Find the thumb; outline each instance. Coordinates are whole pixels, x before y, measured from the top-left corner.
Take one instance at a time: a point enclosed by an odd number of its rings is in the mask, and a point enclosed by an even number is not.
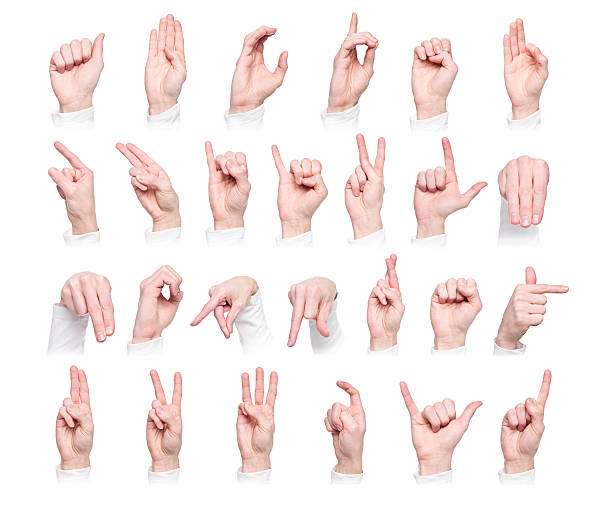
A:
[[[542,408],[537,403],[533,398],[528,398],[525,403],[525,407],[527,412],[531,417],[532,423],[535,430],[541,433],[544,429],[544,424],[543,420],[544,416],[544,412]]]
[[[230,334],[233,333],[233,326],[236,319],[239,314],[243,308],[242,305],[236,304],[232,304],[230,311],[228,313],[226,320],[227,327]]]
[[[482,189],[486,187],[488,183],[484,182],[480,182],[475,184],[463,194],[465,201],[465,206],[467,207],[475,197],[479,194]]]
[[[441,52],[441,53],[428,57],[429,61],[434,62],[432,63],[438,64],[445,68],[449,69],[454,67],[455,65],[454,61],[449,53],[445,51]]]
[[[468,405],[458,419],[465,427],[465,430],[467,430],[468,426],[477,409],[482,406],[482,402],[476,401],[469,404]]]
[[[349,431],[353,430],[357,428],[357,424],[351,415],[346,411],[342,411],[340,414],[340,418],[342,422],[343,426],[343,428]]]
[[[325,337],[329,337],[330,333],[327,327],[327,321],[333,305],[328,304],[324,304],[319,311],[316,318],[316,327],[318,331],[321,335]]]
[[[537,277],[534,268],[530,266],[527,266],[525,270],[525,276],[526,284],[537,284]]]
[[[103,41],[106,34],[102,33],[95,38],[92,49],[92,59],[94,59],[102,61],[103,57]]]
[[[275,69],[274,74],[279,78],[281,83],[283,81],[288,68],[288,52],[284,50],[279,57],[278,64],[277,68]]]

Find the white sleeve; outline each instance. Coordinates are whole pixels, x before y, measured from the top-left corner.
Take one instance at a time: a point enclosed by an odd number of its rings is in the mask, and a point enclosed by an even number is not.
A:
[[[357,239],[349,238],[348,241],[350,245],[369,246],[384,245],[386,241],[385,229],[381,229],[361,238]]]
[[[272,336],[266,320],[262,302],[261,290],[258,290],[256,294],[251,297],[249,302],[245,308],[239,313],[235,321],[236,328],[238,332],[243,351],[248,354],[251,354],[263,351],[269,346],[272,341]]]
[[[512,350],[503,348],[497,345],[497,344],[494,340],[494,355],[498,356],[519,355],[524,355],[526,350],[526,345],[520,342],[521,341],[517,342],[517,348]]]
[[[337,351],[341,345],[344,338],[343,332],[340,326],[337,315],[337,300],[335,300],[327,320],[327,328],[330,334],[329,337],[325,337],[320,334],[317,329],[315,320],[308,320],[310,333],[312,349],[315,354],[320,354],[333,353]]]
[[[439,235],[433,236],[425,238],[418,238],[415,236],[411,237],[411,244],[414,245],[430,247],[441,247],[446,246],[447,238],[446,234],[441,234]]]
[[[334,467],[331,471],[331,484],[352,485],[356,485],[361,483],[363,479],[363,473],[355,474],[344,474],[336,472]]]
[[[215,230],[211,227],[206,230],[206,238],[208,246],[221,247],[238,246],[242,245],[244,241],[245,231],[245,227],[221,230]]]
[[[414,116],[410,118],[411,131],[443,131],[447,129],[448,125],[448,112],[446,112],[441,114],[427,119],[419,120]]]
[[[83,354],[85,339],[85,335],[89,320],[89,315],[75,315],[66,307],[55,304],[53,307],[53,312],[47,352],[50,355],[75,354]]]
[[[63,233],[64,242],[68,246],[84,246],[99,245],[100,241],[100,231],[92,232],[79,235],[73,235],[71,229],[70,229]]]
[[[368,353],[369,355],[380,356],[398,356],[399,354],[399,345],[397,344],[393,346],[384,350],[373,350],[370,348],[368,348]]]
[[[466,346],[463,346],[452,349],[444,350],[439,350],[432,347],[431,352],[432,355],[441,356],[462,356],[466,354]]]
[[[178,103],[169,109],[159,114],[153,115],[147,114],[147,122],[150,128],[167,128],[174,127],[178,126],[180,118],[180,104]]]
[[[148,473],[148,481],[150,485],[176,485],[179,481],[180,467],[169,471],[159,472],[153,472],[150,466]]]
[[[359,104],[358,104],[344,111],[333,113],[327,113],[326,110],[321,112],[321,118],[324,126],[334,128],[346,128],[355,127],[358,125],[358,121],[360,110]]]
[[[535,468],[525,472],[512,474],[505,474],[503,469],[498,472],[500,483],[505,485],[509,484],[514,485],[532,485],[535,481]]]
[[[55,127],[76,127],[80,128],[93,126],[94,120],[94,108],[93,106],[89,108],[69,113],[53,112],[52,115],[52,120]]]
[[[151,228],[145,230],[145,241],[147,245],[152,246],[163,246],[175,244],[179,241],[181,234],[181,227],[176,227],[161,231],[153,232]]]
[[[229,114],[229,112],[225,112],[225,119],[227,127],[231,129],[256,129],[261,127],[263,123],[264,109],[263,103],[261,106],[243,113]]]
[[[312,246],[313,239],[312,230],[303,234],[294,237],[283,239],[281,235],[276,238],[276,245],[279,247],[308,247]]]
[[[503,246],[521,245],[532,246],[539,246],[539,230],[537,226],[533,225],[525,229],[519,225],[514,225],[510,223],[507,201],[501,196],[500,215],[500,221],[498,237],[498,245]]]
[[[422,476],[418,473],[414,473],[414,477],[417,484],[448,484],[452,483],[452,469],[438,474]]]
[[[511,112],[508,116],[507,120],[510,130],[533,130],[539,128],[541,121],[541,111],[540,109],[525,118],[518,120],[513,120]]]
[[[89,483],[91,467],[82,468],[80,469],[62,470],[59,465],[56,468],[56,477],[58,483],[85,484]]]
[[[128,356],[132,357],[136,357],[153,355],[157,355],[162,353],[163,349],[163,341],[164,337],[160,336],[149,341],[141,343],[134,344],[130,342],[127,343],[127,350]]]
[[[239,483],[252,484],[265,484],[269,483],[271,476],[271,469],[249,473],[242,473],[242,467],[239,467],[237,474],[237,480]]]

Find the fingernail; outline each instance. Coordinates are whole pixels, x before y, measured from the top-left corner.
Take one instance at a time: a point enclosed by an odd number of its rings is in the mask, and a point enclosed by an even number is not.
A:
[[[441,52],[441,48],[438,46],[436,46],[435,49],[436,54],[439,54]]]
[[[538,224],[540,220],[540,216],[538,214],[534,214],[533,217],[533,221],[532,219],[533,224]]]
[[[528,216],[523,216],[522,219],[521,225],[524,227],[528,227],[530,224],[530,220]]]
[[[519,218],[518,214],[512,214],[511,217],[511,222],[514,224],[518,224],[519,222]]]
[[[227,167],[233,167],[233,162],[230,160],[228,160],[227,163]]]
[[[97,336],[97,340],[100,342],[103,342],[106,338],[106,337],[103,333],[99,333]]]
[[[108,326],[107,328],[106,326],[106,335],[109,336],[113,333],[113,331],[112,327]]]

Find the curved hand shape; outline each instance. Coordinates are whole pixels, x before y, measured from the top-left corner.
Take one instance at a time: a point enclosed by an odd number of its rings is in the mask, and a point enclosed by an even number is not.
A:
[[[357,33],[358,18],[356,13],[353,13],[351,19],[348,35],[347,35],[334,59],[332,76],[330,84],[327,113],[340,112],[355,106],[358,102],[361,95],[367,88],[374,72],[375,51],[378,46],[378,41],[370,32],[363,32]],[[359,62],[357,51],[359,45],[367,46],[363,62]]]
[[[132,165],[129,171],[131,182],[137,197],[142,206],[151,217],[153,221],[153,232],[160,231],[181,226],[181,219],[179,209],[179,199],[165,170],[161,167],[144,152],[134,145],[129,143],[125,145],[117,142],[116,147],[128,160]]]
[[[71,388],[69,398],[64,399],[62,406],[59,410],[56,422],[56,441],[61,459],[60,468],[65,470],[86,468],[90,466],[90,454],[93,444],[94,427],[90,405],[89,390],[85,372],[72,365],[70,371]]]
[[[278,65],[272,73],[265,65],[263,53],[265,40],[276,33],[276,28],[263,26],[248,34],[245,38],[241,54],[236,64],[236,68],[232,79],[229,114],[243,113],[261,106],[267,97],[271,95],[282,84],[288,68],[288,52],[284,50],[279,57]]]

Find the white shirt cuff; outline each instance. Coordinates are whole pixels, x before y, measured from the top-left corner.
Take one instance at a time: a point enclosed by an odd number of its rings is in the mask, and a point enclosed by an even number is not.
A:
[[[537,225],[532,225],[528,228],[524,228],[519,225],[514,225],[510,223],[508,208],[508,204],[505,198],[501,197],[500,210],[500,221],[498,237],[498,246],[513,246],[517,245],[524,246],[539,246],[539,229]]]
[[[269,483],[271,476],[272,469],[263,470],[251,473],[242,473],[242,467],[239,467],[237,474],[237,481],[241,483],[250,484],[265,484]]]
[[[465,345],[463,346],[446,350],[441,350],[435,349],[433,346],[431,349],[431,354],[433,355],[444,356],[458,356],[465,355],[466,353],[466,347]]]
[[[150,485],[173,485],[179,482],[180,467],[169,471],[159,472],[153,472],[151,466],[148,471],[148,481]]]
[[[385,229],[381,229],[361,238],[357,239],[349,238],[348,240],[349,244],[353,245],[366,246],[380,245],[384,245],[386,241]]]
[[[446,234],[442,234],[438,235],[425,238],[418,238],[415,236],[411,237],[411,244],[421,246],[442,247],[446,245],[447,239]]]
[[[343,332],[338,320],[337,311],[337,300],[333,301],[332,309],[327,320],[327,328],[329,332],[329,337],[325,337],[320,334],[317,329],[315,320],[308,320],[310,333],[312,349],[315,354],[320,354],[333,353],[337,351],[341,345],[344,338]]]
[[[535,483],[535,469],[530,470],[525,472],[512,474],[505,474],[503,469],[498,472],[500,483],[506,485],[506,484],[517,485],[529,485]]]
[[[264,104],[247,112],[233,114],[225,113],[225,119],[227,127],[232,129],[237,128],[256,129],[262,126],[264,113]]]
[[[50,355],[75,354],[82,355],[84,350],[85,336],[89,320],[89,314],[79,315],[75,315],[66,307],[55,304],[53,307],[52,319],[47,352]]]
[[[527,130],[531,130],[539,128],[541,121],[541,111],[539,108],[537,111],[531,114],[531,115],[519,120],[512,120],[512,113],[508,114],[507,120],[509,128],[514,131]]]
[[[163,341],[164,337],[160,336],[149,341],[141,343],[134,344],[130,342],[127,343],[127,350],[128,356],[132,357],[136,357],[154,355],[161,354],[163,350]]]
[[[356,127],[358,123],[358,119],[360,111],[360,107],[359,103],[354,106],[341,112],[331,113],[327,113],[326,110],[321,112],[321,118],[324,126],[327,127],[343,127],[341,128],[350,127]]]
[[[151,228],[145,229],[145,240],[147,245],[152,246],[164,246],[168,245],[175,244],[179,241],[181,234],[181,227],[176,227],[168,229],[154,232]]]
[[[71,229],[68,229],[63,235],[64,241],[67,246],[84,246],[99,245],[100,241],[100,231],[92,232],[79,235],[73,235]]]
[[[494,340],[494,355],[498,356],[513,355],[524,355],[526,350],[526,345],[525,345],[519,341],[516,349],[510,349],[500,348]]]
[[[60,483],[85,484],[89,482],[90,476],[91,467],[82,468],[80,469],[62,470],[59,465],[56,468],[56,474],[57,482]]]
[[[153,115],[147,114],[147,122],[150,127],[159,128],[157,127],[166,128],[176,126],[178,126],[180,118],[180,105],[181,104],[177,103],[169,109],[159,114]]]
[[[276,239],[276,245],[279,247],[308,247],[312,246],[313,238],[312,230],[303,234],[294,237],[283,239],[280,235]]]
[[[452,470],[432,475],[421,476],[419,473],[414,473],[414,477],[417,484],[448,484],[452,483]]]
[[[344,474],[336,472],[334,467],[331,471],[331,484],[350,485],[356,485],[361,483],[363,479],[363,473],[355,474]]]
[[[368,354],[370,355],[383,356],[395,356],[399,355],[399,345],[397,344],[389,348],[382,350],[373,350],[370,348],[368,348]]]
[[[256,294],[252,295],[248,303],[237,316],[235,323],[239,336],[242,347],[244,353],[251,354],[261,352],[266,350],[272,340],[272,336],[266,320],[262,302],[261,290],[257,290]]]
[[[94,120],[94,108],[93,106],[89,108],[69,113],[53,112],[52,115],[53,126],[60,127],[72,126],[81,128],[86,127],[92,127]]]
[[[416,116],[411,117],[410,119],[411,131],[442,131],[447,129],[448,123],[448,111],[439,115],[429,118],[421,120],[418,120]]]
[[[206,238],[208,246],[219,247],[223,247],[238,246],[242,245],[244,241],[245,231],[245,227],[221,230],[215,230],[211,227],[206,230]]]

